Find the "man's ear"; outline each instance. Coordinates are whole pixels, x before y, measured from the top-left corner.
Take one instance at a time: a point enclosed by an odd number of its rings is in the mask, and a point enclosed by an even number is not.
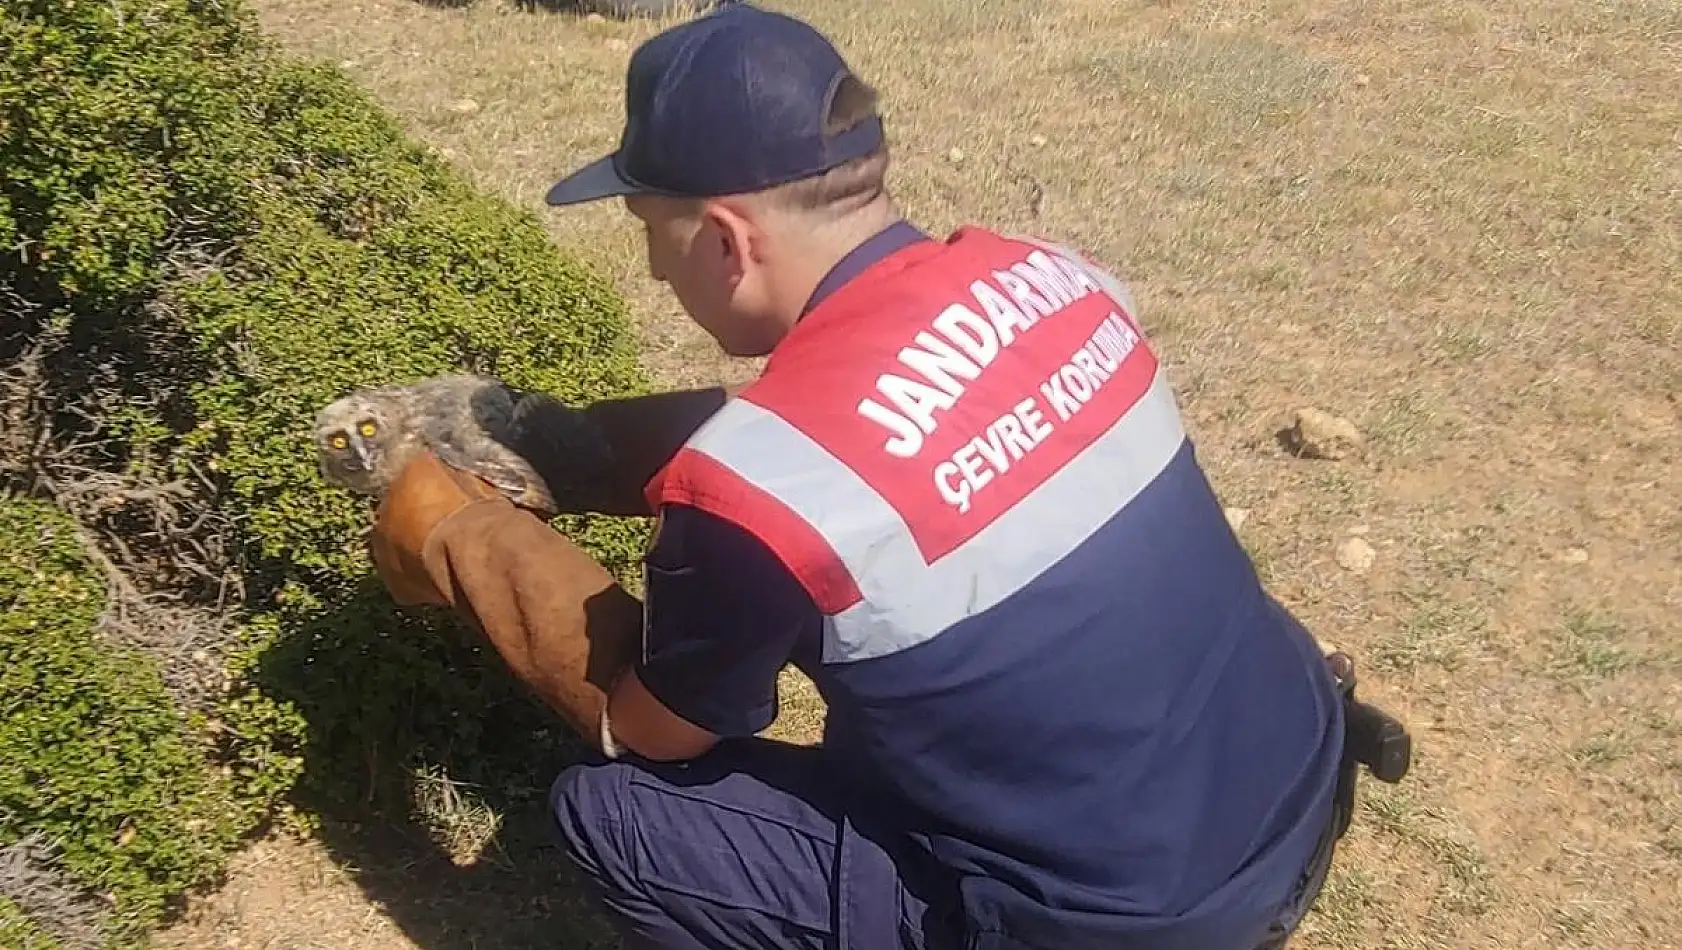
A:
[[[762,262],[764,248],[762,231],[749,209],[737,203],[726,201],[709,201],[704,207],[702,213],[713,238],[721,242],[720,250],[727,268],[733,276],[740,277],[750,265]]]

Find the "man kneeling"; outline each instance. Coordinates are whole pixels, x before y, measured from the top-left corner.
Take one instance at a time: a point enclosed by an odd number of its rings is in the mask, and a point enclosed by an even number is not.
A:
[[[1335,845],[1334,795],[1345,729],[1337,691],[1315,642],[1264,590],[1199,466],[1165,375],[1124,285],[1076,252],[972,226],[935,239],[898,216],[883,184],[888,158],[874,95],[819,33],[790,18],[738,4],[667,30],[638,50],[628,68],[627,126],[620,151],[555,185],[552,205],[618,197],[644,225],[651,271],[730,355],[770,357],[762,375],[737,392],[703,391],[600,404],[587,410],[620,446],[625,484],[592,510],[659,516],[641,604],[560,535],[467,476],[423,457],[384,499],[373,545],[382,575],[402,603],[449,603],[482,628],[517,674],[602,749],[601,759],[568,770],[553,789],[559,832],[633,946],[1200,950],[1281,947],[1316,894]],[[755,738],[777,717],[777,673],[791,662],[815,681],[829,709],[822,745],[806,749]]]

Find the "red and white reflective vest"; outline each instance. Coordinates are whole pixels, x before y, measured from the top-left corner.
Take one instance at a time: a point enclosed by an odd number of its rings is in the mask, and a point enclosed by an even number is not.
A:
[[[819,304],[769,358],[763,374],[699,429],[648,489],[652,502],[693,506],[735,523],[763,541],[801,581],[827,618],[824,662],[864,659],[913,646],[1015,591],[1124,504],[1160,471],[1184,440],[1175,400],[1135,322],[1131,297],[1118,282],[1068,249],[965,227],[948,242],[924,241],[887,256]],[[1070,518],[1069,499],[1080,498],[1083,517]]]

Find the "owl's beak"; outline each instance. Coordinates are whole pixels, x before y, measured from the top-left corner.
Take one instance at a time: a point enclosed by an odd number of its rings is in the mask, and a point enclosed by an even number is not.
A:
[[[374,467],[374,453],[365,443],[358,441],[354,447],[356,455],[364,471],[372,471]]]

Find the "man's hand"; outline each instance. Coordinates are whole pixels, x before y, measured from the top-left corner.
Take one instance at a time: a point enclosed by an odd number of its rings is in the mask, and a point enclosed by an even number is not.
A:
[[[641,607],[598,563],[531,512],[518,508],[483,480],[445,465],[430,453],[423,453],[396,478],[379,506],[369,546],[379,575],[398,604],[448,606],[486,635],[513,673],[570,722],[588,742],[597,739],[602,715],[611,698],[615,731],[622,745],[648,758],[671,760],[701,755],[717,739],[674,715],[645,690],[631,668],[640,643]]]
[[[438,526],[455,513],[475,504],[513,505],[483,479],[443,464],[432,452],[425,452],[410,463],[391,485],[378,507],[369,546],[378,573],[396,602],[403,605],[445,605],[451,601],[440,585],[447,581],[431,576],[424,555],[427,542]]]

